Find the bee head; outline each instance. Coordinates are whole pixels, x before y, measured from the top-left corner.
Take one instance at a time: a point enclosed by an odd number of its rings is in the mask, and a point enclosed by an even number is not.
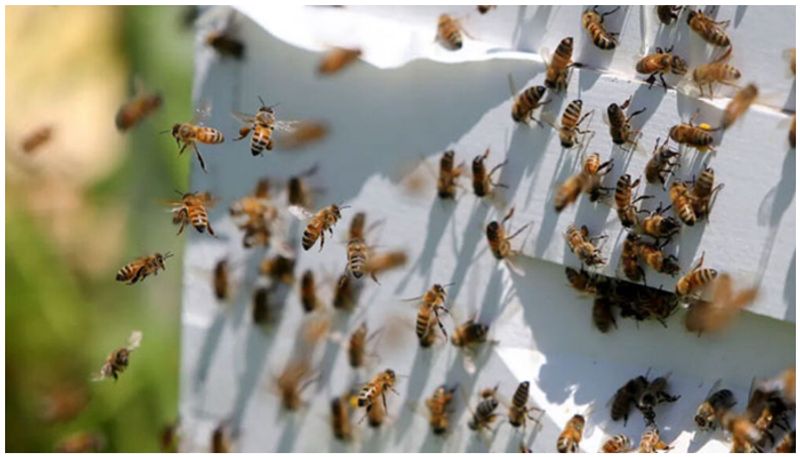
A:
[[[179,136],[180,128],[181,130],[181,125],[180,123],[176,123],[172,126],[171,130],[171,134],[172,136],[177,138]]]
[[[640,236],[636,233],[632,231],[631,232],[630,231],[626,237],[627,241],[635,243],[640,241]]]
[[[386,369],[385,371],[385,375],[390,379],[393,381],[396,379],[396,375],[393,369]]]
[[[541,85],[534,87],[534,92],[537,98],[540,99],[543,97],[546,91],[546,87]]]
[[[613,103],[608,106],[607,110],[607,114],[611,117],[618,116],[622,111],[619,105],[615,103]]]
[[[690,24],[693,19],[697,14],[697,12],[693,10],[689,10],[687,17],[687,24]]]
[[[699,428],[704,429],[708,426],[708,422],[703,414],[699,413],[693,418],[696,423]]]
[[[662,229],[666,232],[671,232],[680,228],[680,224],[677,219],[671,216],[662,219]]]
[[[685,75],[688,71],[688,63],[682,58],[676,55],[672,55],[670,64],[672,73],[679,75]]]
[[[582,431],[584,427],[586,421],[584,416],[579,414],[575,414],[572,419],[574,424],[575,429],[579,431]]]
[[[486,230],[487,236],[491,238],[495,238],[500,228],[500,224],[496,221],[492,221],[487,225]]]
[[[570,36],[563,39],[562,42],[563,43],[566,45],[571,47],[573,44],[573,37]]]
[[[520,383],[520,387],[528,388],[530,384],[529,381],[524,381]]]

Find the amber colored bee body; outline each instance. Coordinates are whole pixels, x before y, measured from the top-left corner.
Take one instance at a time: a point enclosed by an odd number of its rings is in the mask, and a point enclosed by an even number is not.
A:
[[[478,12],[483,15],[496,8],[498,6],[494,5],[478,5],[477,8]]]
[[[568,81],[568,71],[572,63],[573,41],[573,37],[567,37],[561,40],[554,53],[546,71],[545,82],[545,86],[560,92],[567,89]]]
[[[523,122],[528,123],[529,119],[537,120],[533,117],[533,111],[539,107],[548,103],[550,101],[542,102],[546,90],[545,86],[533,86],[524,90],[517,96],[516,96],[512,105],[512,119],[516,122]]]
[[[273,148],[273,136],[276,124],[276,116],[274,106],[266,106],[263,101],[259,98],[261,105],[256,114],[252,116],[239,114],[234,114],[244,124],[239,131],[239,137],[234,140],[237,141],[244,139],[252,132],[252,136],[250,142],[250,151],[253,156],[258,156],[262,154],[264,150],[271,151]]]
[[[698,219],[704,218],[708,218],[711,209],[713,205],[716,194],[723,186],[723,184],[714,187],[714,173],[713,169],[709,167],[705,167],[691,189],[690,194],[692,201],[692,207]]]
[[[663,208],[660,203],[659,206],[641,221],[641,228],[643,233],[657,239],[665,238],[669,239],[680,230],[680,224],[674,217],[662,215],[669,209],[669,207]]]
[[[556,446],[559,453],[573,453],[578,452],[579,446],[581,441],[586,420],[581,414],[576,414],[568,421],[558,437]]]
[[[449,430],[451,407],[456,387],[449,387],[442,385],[437,388],[431,396],[425,400],[425,404],[429,412],[429,424],[434,434],[439,435],[445,435]]]
[[[486,342],[489,329],[489,325],[477,322],[473,319],[470,319],[455,328],[451,337],[451,341],[454,346],[465,348],[474,347]]]
[[[385,395],[387,391],[394,391],[394,385],[396,380],[396,376],[394,371],[390,369],[386,369],[376,375],[367,383],[360,390],[357,403],[359,407],[366,407],[367,413],[369,413],[375,403],[378,403],[378,397],[381,398],[384,411],[386,411],[386,400]]]
[[[633,197],[634,189],[641,183],[639,178],[632,182],[630,174],[622,174],[618,180],[615,191],[615,200],[618,216],[623,227],[632,227],[638,224],[637,210],[635,204],[639,200],[650,198],[650,196],[641,196],[635,199]]]
[[[450,50],[457,50],[463,47],[462,27],[458,20],[447,14],[443,14],[438,17],[437,32],[437,39],[442,43],[444,47]]]
[[[353,216],[348,232],[348,239],[350,240],[357,239],[365,237],[366,219],[366,212],[358,212]]]
[[[728,273],[723,273],[713,280],[713,292],[711,301],[697,300],[690,300],[690,307],[685,316],[685,326],[688,331],[700,333],[707,332],[716,332],[730,325],[735,317],[747,306],[755,300],[758,294],[758,287],[749,287],[735,292],[732,290],[733,280]]]
[[[437,190],[439,198],[444,199],[454,199],[456,194],[456,189],[458,186],[457,180],[461,175],[463,171],[463,164],[455,165],[454,151],[450,150],[445,152],[440,160],[440,167],[437,182]]]
[[[528,406],[530,385],[530,381],[523,381],[518,385],[512,398],[511,405],[509,406],[508,417],[509,424],[516,428],[521,426],[525,429],[528,419],[532,420],[538,423],[538,419],[530,415],[531,411],[539,411],[543,412],[543,410],[534,406]]]
[[[21,148],[24,153],[29,154],[34,152],[51,140],[54,130],[52,126],[47,125],[36,129],[24,137],[21,143]]]
[[[141,257],[122,267],[116,274],[116,280],[122,282],[126,282],[130,285],[134,284],[152,274],[157,276],[159,269],[165,270],[165,260],[172,257],[172,253],[168,252],[163,254],[157,253],[152,255]]]
[[[726,107],[724,112],[721,126],[723,129],[727,129],[739,119],[755,101],[758,96],[758,90],[756,86],[751,83],[736,93]]]
[[[708,284],[716,278],[718,273],[715,269],[707,268],[701,268],[704,260],[704,254],[695,266],[677,281],[676,286],[676,294],[680,296],[686,296],[695,293],[701,288]]]
[[[622,419],[624,424],[626,424],[632,407],[635,403],[640,394],[648,386],[648,379],[644,376],[639,376],[630,380],[624,385],[616,391],[611,404],[611,418],[614,422]]]
[[[213,430],[211,440],[211,452],[216,453],[227,453],[231,452],[232,446],[230,437],[226,426],[223,422]]]
[[[261,263],[259,267],[260,274],[273,280],[281,283],[289,285],[294,282],[294,277],[295,259],[279,255],[269,258],[265,258]]]
[[[589,232],[587,226],[582,226],[580,229],[571,224],[566,231],[565,236],[569,248],[582,262],[588,266],[601,265],[605,263],[600,251],[595,245],[593,241],[598,238],[590,238]]]
[[[644,56],[637,63],[635,68],[638,73],[650,75],[646,81],[651,88],[656,81],[656,76],[658,76],[666,92],[669,87],[664,79],[664,74],[671,73],[678,76],[684,76],[688,71],[688,65],[686,61],[677,55],[672,54],[672,47],[664,50],[657,46],[655,53]]]
[[[596,277],[590,273],[584,270],[576,270],[570,267],[566,267],[565,272],[568,281],[573,288],[581,292],[592,294],[597,292],[598,281]]]
[[[612,50],[616,48],[617,44],[617,33],[611,33],[607,31],[604,25],[604,17],[610,15],[617,11],[619,7],[613,9],[600,15],[597,11],[596,5],[593,9],[585,11],[582,16],[582,25],[590,37],[594,45],[600,49],[605,50]]]
[[[603,453],[627,453],[633,451],[633,445],[630,438],[627,436],[622,434],[618,434],[611,437],[604,442],[601,449]]]
[[[366,346],[368,329],[364,321],[350,336],[347,347],[348,361],[352,368],[359,368],[365,366]]]
[[[171,129],[171,133],[177,144],[180,147],[179,154],[183,153],[187,147],[191,146],[195,152],[196,155],[204,172],[207,172],[204,160],[201,155],[197,147],[197,143],[208,144],[218,144],[224,142],[224,136],[221,131],[211,127],[194,125],[190,123],[175,123]]]
[[[641,437],[639,445],[638,452],[643,453],[653,453],[664,450],[665,451],[670,449],[671,447],[664,442],[661,438],[658,428],[653,425],[646,428]]]
[[[73,434],[59,441],[55,447],[55,452],[70,453],[102,452],[105,446],[105,438],[99,433],[81,431]]]
[[[674,168],[680,165],[679,160],[680,156],[680,152],[669,149],[667,140],[659,147],[660,138],[656,143],[652,156],[647,163],[645,169],[645,177],[648,183],[654,184],[658,182],[664,186],[667,180],[672,173]],[[678,159],[673,161],[673,158]]]
[[[124,347],[115,350],[110,353],[100,371],[93,379],[99,381],[111,377],[116,381],[121,373],[125,371],[129,364],[130,353],[140,346],[142,337],[142,331],[133,331],[130,336],[128,341],[128,345]]]
[[[678,19],[678,16],[683,7],[682,6],[666,5],[660,5],[656,7],[657,15],[661,23],[667,26],[671,25],[674,21]]]
[[[621,146],[627,144],[631,144],[635,145],[640,132],[632,129],[630,121],[634,117],[646,111],[646,107],[627,115],[625,111],[630,105],[631,98],[628,98],[620,105],[613,103],[607,107],[607,113],[610,135],[614,143]]]
[[[676,125],[671,128],[669,134],[670,138],[680,144],[686,145],[697,149],[702,152],[709,151],[714,151],[713,143],[714,138],[707,125],[703,124],[699,126],[694,126],[691,122]]]
[[[294,360],[289,362],[276,380],[276,384],[283,408],[289,411],[295,411],[303,405],[303,401],[301,397],[302,392],[310,383],[314,379],[308,380],[312,373],[308,360],[302,359],[300,360]]]
[[[788,136],[789,142],[792,148],[796,148],[796,114],[792,116],[792,121]]]
[[[578,173],[569,177],[560,187],[554,198],[554,204],[556,212],[560,212],[567,206],[575,201],[582,191],[589,194],[590,201],[594,202],[601,198],[609,189],[602,187],[601,182],[602,177],[609,173],[613,168],[613,159],[601,163],[600,157],[598,153],[591,153],[584,161],[582,170]]]
[[[700,430],[715,430],[721,422],[723,416],[729,412],[737,402],[733,393],[727,389],[721,389],[711,394],[698,408],[694,420]]]
[[[507,160],[495,166],[487,173],[486,167],[484,163],[491,151],[487,148],[484,154],[474,157],[472,164],[472,183],[474,194],[479,197],[483,197],[491,195],[494,187],[506,187],[502,184],[499,184],[493,181],[492,177],[501,167],[507,163]]]
[[[486,234],[488,243],[491,251],[496,259],[501,260],[508,258],[519,252],[512,250],[510,240],[519,234],[531,224],[526,224],[511,235],[507,235],[504,225],[514,214],[514,208],[511,208],[501,222],[493,221],[488,224],[486,228]]]
[[[485,389],[481,391],[480,395],[482,399],[478,404],[472,413],[472,417],[467,426],[474,431],[481,431],[485,429],[490,429],[492,424],[499,416],[495,411],[499,405],[496,395],[497,387],[490,389]]]
[[[685,184],[680,182],[673,182],[669,190],[669,197],[671,201],[673,210],[678,216],[682,222],[688,226],[693,226],[697,219],[692,203],[692,201],[689,190]]]
[[[349,393],[342,396],[334,398],[331,402],[331,427],[335,438],[342,441],[349,441],[353,436],[353,428],[350,418]]]
[[[584,135],[591,132],[588,130],[581,130],[580,126],[583,122],[592,112],[588,112],[581,117],[583,102],[579,99],[570,102],[567,106],[561,119],[561,125],[559,129],[559,137],[562,147],[567,148],[571,148],[578,144],[578,135]]]
[[[312,120],[304,120],[297,122],[292,131],[289,131],[284,135],[276,139],[277,146],[281,149],[286,150],[294,150],[299,149],[320,141],[329,135],[329,128],[327,122]]]
[[[222,56],[231,57],[236,59],[240,59],[244,56],[245,47],[244,43],[230,35],[228,31],[217,30],[208,33],[205,38],[205,44],[211,47]]]
[[[440,312],[449,312],[445,305],[446,293],[443,286],[435,283],[431,288],[424,293],[422,298],[420,307],[417,314],[415,330],[418,338],[422,347],[429,347],[435,340],[434,325],[437,325],[447,339],[447,333],[445,328],[440,319]]]
[[[181,234],[187,223],[191,224],[198,232],[202,233],[207,230],[210,235],[215,236],[213,229],[209,221],[208,211],[215,203],[214,199],[209,192],[196,192],[183,194],[180,201],[172,202],[173,224],[180,224],[178,234]]]
[[[337,287],[335,288],[332,306],[336,309],[348,311],[353,309],[356,304],[356,291],[350,276],[347,274],[342,274],[337,282]]]
[[[229,275],[228,260],[222,259],[215,264],[213,275],[213,287],[216,299],[225,300],[229,297]]]
[[[736,68],[726,62],[729,60],[732,52],[732,47],[729,47],[727,51],[718,58],[709,63],[697,66],[693,72],[693,80],[700,90],[700,97],[704,96],[704,86],[708,86],[709,96],[713,99],[713,85],[718,83],[731,85],[741,77],[741,72]]]
[[[582,191],[587,185],[587,184],[592,178],[581,172],[567,178],[560,186],[554,200],[555,211],[560,212],[568,205],[576,201]]]
[[[253,298],[252,318],[254,323],[261,325],[269,323],[272,319],[271,307],[269,301],[270,293],[270,289],[263,287],[259,287],[254,291]]]
[[[300,300],[305,312],[309,313],[318,309],[321,304],[316,294],[316,287],[314,275],[311,270],[306,270],[301,277],[300,290]]]
[[[310,213],[302,207],[295,206],[291,206],[290,209],[296,215],[302,218],[310,218],[309,222],[304,231],[302,239],[302,245],[304,250],[309,250],[320,238],[320,250],[324,247],[325,235],[326,230],[333,235],[333,227],[341,217],[341,209],[347,208],[333,204],[323,208],[316,213]]]
[[[387,415],[384,407],[381,402],[376,401],[369,406],[366,415],[368,421],[368,425],[372,428],[378,428],[382,426],[384,422]]]
[[[163,100],[162,96],[157,93],[142,93],[138,94],[131,100],[122,105],[117,112],[115,118],[115,124],[118,130],[125,131],[133,127],[161,107]]]
[[[690,10],[687,17],[687,23],[691,30],[695,31],[703,40],[710,44],[721,47],[727,47],[731,45],[730,39],[725,30],[730,21],[724,21],[718,22],[707,16],[699,10],[695,11]]]
[[[319,75],[330,75],[338,72],[355,61],[361,56],[362,52],[360,49],[352,49],[336,47],[332,49],[322,57],[317,70]]]
[[[637,282],[641,281],[644,277],[644,271],[639,264],[639,244],[641,241],[640,237],[635,232],[629,232],[623,243],[620,257],[623,270],[626,277],[632,281]]]

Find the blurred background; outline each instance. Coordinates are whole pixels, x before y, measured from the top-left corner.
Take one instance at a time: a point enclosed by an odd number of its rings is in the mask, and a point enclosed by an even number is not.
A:
[[[163,200],[175,198],[175,190],[187,191],[190,154],[178,155],[172,136],[159,133],[177,122],[190,120],[194,36],[191,27],[192,7],[6,7],[6,450],[11,451],[50,451],[70,444],[68,439],[83,436],[85,442],[108,451],[157,451],[162,428],[177,418],[180,292],[183,237],[178,237]],[[148,90],[163,94],[161,109],[124,134],[115,129],[115,113],[135,93],[135,77]],[[169,250],[177,254],[167,262],[167,271],[140,284],[127,286],[114,280],[117,269],[136,257]],[[110,352],[124,345],[133,329],[144,332],[142,346],[132,354],[129,369],[116,381],[91,382]],[[50,140],[25,153],[22,143],[37,130],[50,127]]]

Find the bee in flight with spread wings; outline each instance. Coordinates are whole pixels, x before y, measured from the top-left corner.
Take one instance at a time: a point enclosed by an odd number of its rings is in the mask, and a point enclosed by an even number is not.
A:
[[[210,127],[204,126],[204,121],[209,117],[211,109],[209,104],[204,103],[195,110],[195,114],[191,122],[175,123],[171,129],[163,131],[162,133],[170,132],[175,139],[180,149],[179,154],[181,154],[190,146],[194,149],[203,171],[207,172],[204,160],[197,147],[197,143],[210,144],[218,144],[224,142],[224,136],[220,130]]]
[[[244,124],[239,131],[239,136],[235,141],[241,140],[245,138],[252,132],[250,144],[250,149],[253,156],[258,156],[262,154],[265,149],[269,151],[273,149],[273,135],[276,130],[288,133],[292,133],[296,128],[298,121],[277,121],[275,109],[278,105],[267,106],[261,97],[258,97],[261,106],[255,115],[251,115],[234,112],[232,116]]]

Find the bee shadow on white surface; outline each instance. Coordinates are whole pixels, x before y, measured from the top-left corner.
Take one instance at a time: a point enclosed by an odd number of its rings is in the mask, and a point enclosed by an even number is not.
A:
[[[418,272],[425,277],[423,284],[429,284],[431,280],[431,268],[436,256],[436,252],[443,237],[446,226],[450,222],[455,211],[456,202],[448,200],[444,201],[437,196],[432,201],[428,217],[428,225],[425,231],[425,239],[423,249],[417,258],[416,262],[407,271],[403,279],[399,281],[394,293],[400,293],[405,290],[409,282],[415,277],[415,273]]]
[[[413,363],[407,381],[407,387],[405,393],[402,397],[409,401],[420,401],[423,397],[423,389],[424,389],[432,370],[432,366],[436,357],[442,354],[434,354],[443,350],[442,345],[447,349],[447,340],[443,343],[437,339],[433,346],[426,348],[420,347],[418,342],[413,343],[417,346]],[[415,418],[413,414],[409,411],[405,411],[400,418],[395,426],[395,443],[401,443],[404,439]]]
[[[796,249],[792,256],[790,267],[787,271],[785,282],[783,297],[784,301],[787,305],[785,319],[796,322]]]
[[[547,5],[536,5],[534,14],[529,19],[525,20],[528,5],[519,5],[514,29],[511,38],[513,49],[521,51],[530,51],[537,52],[541,44],[541,38],[545,36],[548,29],[547,24],[550,20],[552,14],[553,6]]]
[[[198,394],[205,385],[213,357],[219,345],[226,319],[223,310],[217,310],[216,314],[212,323],[206,331],[196,364],[194,373],[192,377],[193,381],[193,392]]]
[[[476,260],[474,256],[476,249],[481,238],[485,238],[483,226],[485,222],[489,207],[483,201],[477,200],[470,215],[469,221],[464,226],[465,228],[463,233],[461,247],[458,251],[455,262],[455,268],[448,283],[452,285],[448,291],[448,296],[452,298],[458,297],[460,291],[464,284],[465,278],[470,268]]]
[[[581,157],[577,151],[573,152],[562,150],[562,156],[559,158],[558,173],[551,181],[553,183],[548,191],[545,205],[546,209],[543,220],[540,223],[540,228],[534,244],[534,256],[538,257],[542,257],[545,250],[550,244],[558,222],[559,214],[554,209],[554,199],[561,186],[568,177],[579,171]],[[567,154],[572,154],[572,159],[566,158]]]

